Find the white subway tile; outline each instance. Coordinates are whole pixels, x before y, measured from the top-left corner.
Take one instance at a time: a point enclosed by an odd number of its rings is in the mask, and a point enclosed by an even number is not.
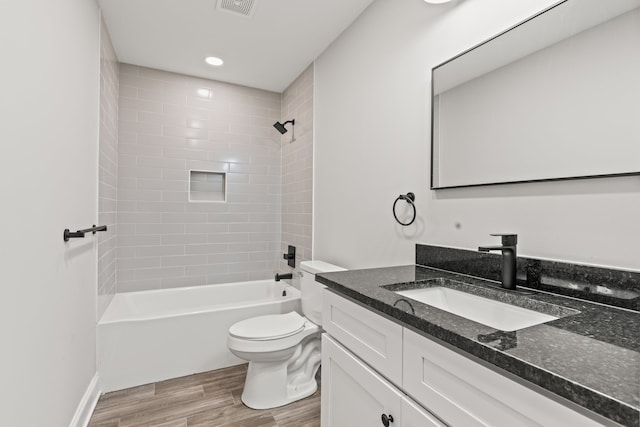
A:
[[[162,201],[173,202],[187,202],[188,198],[188,193],[184,191],[163,191],[162,194]]]
[[[161,222],[162,217],[162,213],[154,213],[146,212],[142,213],[134,212],[129,212],[125,213],[118,213],[118,222],[126,224],[127,223],[157,223]]]
[[[205,224],[184,224],[186,234],[187,233],[200,233],[204,234],[213,233],[223,233],[228,232],[231,225],[224,223],[207,223]]]
[[[119,107],[122,108],[131,109],[139,111],[159,112],[163,112],[163,107],[162,103],[155,101],[146,101],[128,98],[121,98],[119,101]]]
[[[164,201],[154,202],[138,201],[135,209],[139,212],[185,212],[185,204],[178,202],[168,202]]]
[[[245,253],[253,252],[257,252],[264,251],[268,250],[268,246],[266,242],[253,242],[249,243],[228,243],[228,253],[241,252],[247,252]]]
[[[162,180],[189,181],[189,172],[186,168],[182,169],[174,169],[162,168]]]
[[[207,234],[169,234],[162,236],[162,244],[203,244],[207,243]]]
[[[190,150],[179,148],[163,148],[163,156],[166,158],[171,158],[191,160],[208,160],[209,155],[207,151],[197,150]]]
[[[127,270],[147,268],[157,267],[161,267],[161,257],[150,257],[148,258],[126,258],[118,260],[118,269],[123,270]]]
[[[162,136],[177,137],[195,139],[206,139],[208,136],[208,131],[205,129],[200,129],[183,127],[173,126],[162,126]]]
[[[157,157],[142,157],[142,156],[137,159],[138,166],[145,167],[154,167],[168,169],[179,169],[183,170],[186,169],[186,161],[181,159],[169,159]]]
[[[184,266],[202,265],[207,263],[207,255],[185,255],[181,256],[166,256],[162,257],[162,267]]]
[[[186,168],[191,169],[209,171],[223,172],[227,172],[229,168],[229,164],[227,163],[210,161],[190,160],[186,160]]]
[[[205,237],[208,243],[232,243],[249,242],[249,233],[216,233],[214,234],[209,234]]]
[[[118,200],[123,201],[160,201],[161,199],[162,192],[158,191],[148,190],[144,190],[121,188],[118,193]]]
[[[207,213],[162,213],[162,223],[184,223],[182,224],[191,223],[207,223]]]
[[[196,276],[186,275],[186,276],[163,278],[161,280],[161,288],[166,289],[184,287],[201,286],[207,284],[206,276]]]
[[[142,269],[135,270],[135,280],[160,279],[170,277],[177,277],[184,276],[184,267],[164,267],[160,268],[156,268]]]
[[[138,179],[137,183],[139,189],[155,190],[174,191],[187,191],[187,181],[174,181],[162,180],[142,179]]]
[[[162,179],[162,172],[160,169],[125,166],[121,166],[118,171],[119,176],[125,178],[141,178]]]
[[[138,134],[136,144],[147,145],[162,147],[167,147],[180,146],[184,144],[186,140],[183,138],[154,135]]]
[[[179,105],[186,105],[186,95],[178,93],[164,89],[165,90],[150,89],[140,88],[138,91],[138,99],[144,100],[157,101],[164,103]]]
[[[161,147],[156,147],[148,145],[130,144],[119,144],[119,153],[124,155],[141,156],[158,157],[161,155],[162,151]]]
[[[227,213],[229,208],[229,203],[207,202],[189,202],[186,206],[185,212],[193,212],[210,213],[214,212],[221,213]]]
[[[247,281],[249,280],[249,274],[245,272],[240,273],[231,273],[208,275],[207,278],[207,284],[220,284]]]
[[[201,119],[205,120],[208,119],[209,115],[208,111],[203,109],[195,108],[187,106],[183,106],[168,104],[164,104],[161,111],[167,114],[172,114],[187,118]]]
[[[135,248],[135,257],[153,257],[175,255],[181,255],[185,254],[185,245],[164,245],[162,246],[153,246],[139,247]]]
[[[155,234],[166,235],[180,233],[185,233],[185,224],[136,224],[135,227],[135,233],[140,234]]]
[[[133,132],[138,134],[157,135],[161,135],[162,131],[162,125],[155,123],[149,123],[133,121],[119,121],[119,131],[124,132]]]
[[[162,125],[175,126],[186,126],[187,122],[187,118],[176,115],[172,115],[168,114],[139,111],[136,117],[139,122],[150,123],[154,123]]]
[[[248,262],[250,254],[246,252],[238,252],[236,253],[208,254],[208,258],[207,260],[209,264],[225,264],[239,262]]]
[[[227,244],[193,244],[185,246],[185,254],[208,254],[223,253],[227,252],[228,246]]]
[[[227,223],[227,224],[249,222],[249,215],[245,214],[218,213],[209,213],[208,216],[208,222],[213,223]]]
[[[188,276],[199,276],[203,275],[205,276],[209,274],[221,274],[227,272],[227,265],[195,265],[193,266],[185,266],[185,274]]]

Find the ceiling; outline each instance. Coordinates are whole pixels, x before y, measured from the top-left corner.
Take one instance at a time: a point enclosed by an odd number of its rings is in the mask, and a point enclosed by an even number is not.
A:
[[[122,62],[278,92],[282,92],[318,56],[371,4],[374,0],[255,0],[252,15],[248,17],[217,9],[218,0],[99,0],[118,59]],[[226,61],[222,67],[213,67],[203,62],[206,56],[218,56]]]

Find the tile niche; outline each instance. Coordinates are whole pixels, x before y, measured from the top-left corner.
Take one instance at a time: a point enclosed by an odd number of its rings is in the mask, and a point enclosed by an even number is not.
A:
[[[189,202],[226,202],[226,174],[222,172],[190,170],[189,179]]]

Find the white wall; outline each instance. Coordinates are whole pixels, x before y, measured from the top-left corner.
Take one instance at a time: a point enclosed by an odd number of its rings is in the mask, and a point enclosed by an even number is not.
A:
[[[636,241],[640,233],[640,178],[636,177],[525,184],[438,191],[429,191],[430,115],[430,71],[432,67],[517,23],[552,4],[553,0],[477,0],[455,1],[446,5],[431,5],[419,0],[377,0],[316,62],[315,72],[314,247],[314,257],[353,268],[413,263],[415,242],[473,249],[480,245],[500,242],[487,234],[494,232],[514,232],[520,235],[519,251],[521,255],[640,270],[640,260],[637,256]],[[396,224],[391,213],[392,203],[398,195],[413,190],[417,198],[418,218],[415,225],[403,228]]]
[[[25,0],[0,3],[0,50],[3,54],[0,84],[0,135],[1,139],[0,180],[2,236],[0,242],[1,277],[0,332],[2,347],[0,354],[0,410],[3,426],[68,426],[80,401],[95,373],[96,257],[96,240],[91,237],[64,244],[62,235],[64,228],[88,228],[97,218],[97,156],[99,72],[99,17],[96,2],[84,0]]]

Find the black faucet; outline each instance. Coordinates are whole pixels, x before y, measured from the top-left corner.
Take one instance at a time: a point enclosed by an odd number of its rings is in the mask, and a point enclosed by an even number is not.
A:
[[[501,276],[503,288],[512,290],[516,289],[516,262],[517,258],[516,254],[517,236],[516,234],[491,234],[491,236],[500,236],[502,239],[502,246],[482,246],[477,249],[482,252],[497,251],[501,251],[502,255],[502,269]]]
[[[292,279],[293,276],[292,273],[281,274],[277,273],[275,275],[275,281],[279,281],[282,279]]]

